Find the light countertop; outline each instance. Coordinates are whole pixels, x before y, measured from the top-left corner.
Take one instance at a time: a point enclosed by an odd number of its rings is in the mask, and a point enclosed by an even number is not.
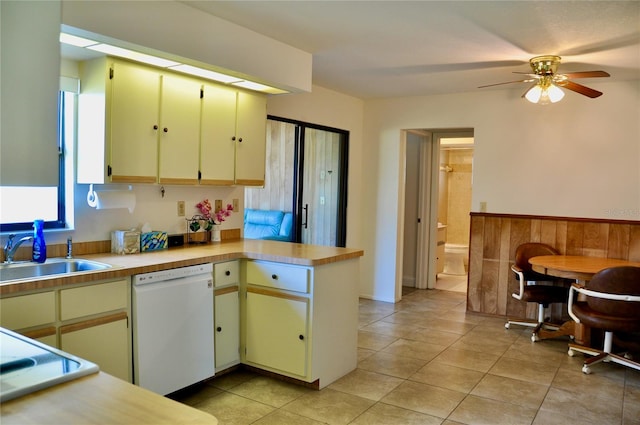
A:
[[[0,407],[1,416],[0,421],[3,425],[16,424],[64,424],[68,425],[94,423],[99,424],[189,424],[215,425],[219,422],[214,416],[159,395],[101,372],[93,374],[2,403]]]
[[[76,258],[88,259],[109,264],[115,267],[107,269],[77,273],[70,275],[54,275],[35,278],[9,281],[0,284],[0,295],[5,295],[42,290],[62,286],[108,279],[116,279],[137,274],[212,262],[219,262],[242,258],[246,259],[263,260],[297,265],[316,266],[357,258],[364,254],[363,250],[358,249],[300,244],[265,240],[240,239],[229,241],[199,245],[186,245],[158,251],[126,255],[120,255],[108,253],[77,256]]]

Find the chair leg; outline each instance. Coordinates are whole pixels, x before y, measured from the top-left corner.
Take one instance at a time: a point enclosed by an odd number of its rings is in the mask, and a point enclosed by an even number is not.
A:
[[[573,357],[576,351],[584,353],[589,355],[594,356],[585,360],[581,371],[586,374],[591,374],[590,366],[602,362],[612,362],[638,370],[640,370],[640,363],[634,361],[619,355],[611,353],[613,337],[613,333],[607,330],[605,333],[604,349],[600,350],[575,344],[569,344],[568,355]]]

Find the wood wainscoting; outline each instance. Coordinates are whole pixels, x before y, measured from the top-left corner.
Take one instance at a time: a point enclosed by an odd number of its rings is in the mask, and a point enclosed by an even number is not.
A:
[[[524,303],[513,298],[511,294],[517,291],[518,282],[509,268],[514,262],[516,248],[521,244],[527,242],[541,242],[553,246],[564,255],[580,255],[621,259],[631,261],[640,261],[640,221],[610,220],[479,213],[471,213],[469,267],[467,299],[467,311],[483,313],[500,316],[536,318],[536,306],[531,303]],[[554,305],[551,312],[554,317],[566,317],[566,305]]]

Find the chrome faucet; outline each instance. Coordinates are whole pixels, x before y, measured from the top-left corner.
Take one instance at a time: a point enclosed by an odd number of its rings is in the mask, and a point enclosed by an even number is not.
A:
[[[14,234],[10,234],[4,248],[5,263],[9,263],[13,262],[13,258],[15,253],[22,243],[33,240],[33,236],[25,236],[18,240],[14,245],[13,241],[16,235]]]
[[[66,257],[67,259],[71,259],[72,257],[72,239],[70,236],[67,240],[67,253]]]

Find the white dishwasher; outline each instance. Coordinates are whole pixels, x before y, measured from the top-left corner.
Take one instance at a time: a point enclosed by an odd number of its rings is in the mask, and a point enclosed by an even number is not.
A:
[[[215,372],[214,350],[213,273],[212,263],[135,275],[132,287],[133,351],[134,384],[162,395],[168,394],[213,376]]]

